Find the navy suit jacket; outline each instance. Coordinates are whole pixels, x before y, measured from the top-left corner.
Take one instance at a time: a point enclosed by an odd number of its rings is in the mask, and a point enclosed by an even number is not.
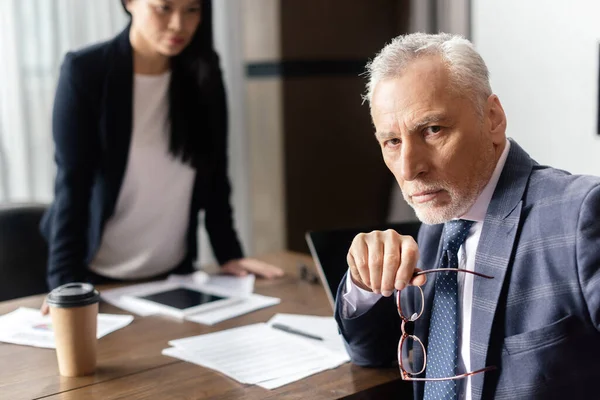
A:
[[[512,140],[508,157],[485,217],[475,259],[475,270],[495,279],[474,278],[470,352],[472,370],[496,365],[498,370],[472,376],[472,399],[528,399],[599,398],[600,383],[600,177],[578,176],[538,164]],[[400,334],[400,323],[394,298],[382,298],[365,314],[348,319],[342,317],[340,301],[336,307],[336,317],[354,363],[366,366],[383,366],[397,362],[397,350]],[[435,268],[441,258],[440,239],[444,225],[422,225],[418,239],[420,253],[419,268],[428,269]],[[434,277],[430,276],[424,290],[426,302],[424,315],[415,322],[415,333],[427,346],[430,312],[433,299]],[[414,387],[415,399],[422,399],[424,383],[415,383]],[[337,294],[340,299],[343,284]],[[404,296],[402,301],[412,301]]]
[[[132,131],[133,56],[128,27],[114,39],[66,55],[61,70],[53,109],[53,134],[57,170],[54,200],[41,223],[41,231],[49,242],[48,281],[50,289],[68,282],[86,280],[91,276],[87,267],[99,249],[105,224],[114,212],[126,168]],[[173,66],[169,99],[171,106],[175,100],[180,106],[171,109],[171,125],[203,136],[201,153],[203,157],[196,170],[187,235],[187,254],[181,264],[173,267],[173,271],[179,273],[191,272],[197,255],[197,228],[199,210],[205,210],[205,224],[216,258],[220,264],[242,256],[242,250],[233,225],[229,183],[227,173],[227,115],[225,93],[217,57],[214,51],[207,67],[198,73],[208,84],[200,100],[196,82],[189,82],[189,76]],[[183,88],[184,99],[173,99],[173,84]],[[165,232],[167,241],[170,233]]]

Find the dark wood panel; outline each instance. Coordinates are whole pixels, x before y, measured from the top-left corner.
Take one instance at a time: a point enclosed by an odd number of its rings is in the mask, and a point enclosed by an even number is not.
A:
[[[297,251],[308,251],[303,235],[308,230],[315,230],[376,225],[384,222],[387,214],[390,193],[394,179],[383,162],[379,146],[375,139],[368,104],[362,104],[361,95],[364,89],[364,80],[359,77],[328,77],[324,78],[309,78],[287,79],[283,80],[285,149],[286,217],[288,232],[288,248]]]
[[[374,137],[367,104],[361,106],[366,80],[358,75],[364,70],[364,62],[360,70],[350,75],[340,68],[340,74],[312,74],[307,67],[304,76],[300,70],[283,76],[283,98],[285,189],[287,240],[288,249],[296,251],[308,251],[303,235],[308,230],[327,229],[376,225],[385,222],[393,180],[383,163]],[[281,0],[281,57],[284,62],[294,62],[301,66],[303,62],[334,63],[349,60],[369,60],[391,39],[407,30],[410,1],[404,0],[377,0],[361,1],[333,0],[311,1]]]
[[[323,0],[311,1],[281,0],[281,40],[282,60],[307,59],[346,59],[371,57],[393,37],[404,32],[409,13],[409,0]]]

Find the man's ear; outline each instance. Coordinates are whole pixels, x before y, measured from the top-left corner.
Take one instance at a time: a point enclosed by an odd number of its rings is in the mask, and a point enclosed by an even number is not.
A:
[[[506,130],[507,122],[505,113],[497,95],[493,94],[488,97],[486,105],[486,116],[488,128],[493,142],[497,144],[503,143],[506,139]]]

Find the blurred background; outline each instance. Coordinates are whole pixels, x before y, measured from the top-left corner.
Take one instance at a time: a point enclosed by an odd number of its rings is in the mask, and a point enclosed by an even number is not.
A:
[[[508,135],[516,139],[537,161],[577,173],[600,175],[599,86],[600,1],[594,0],[502,0],[213,0],[213,29],[216,48],[220,55],[228,92],[230,127],[230,174],[237,228],[247,253],[253,255],[286,249],[307,252],[304,237],[305,231],[409,221],[415,218],[383,163],[370,120],[368,106],[361,101],[365,80],[361,75],[366,62],[394,36],[415,31],[459,33],[471,39],[490,68],[493,91],[499,95],[508,116]],[[48,203],[52,200],[54,174],[51,111],[59,68],[65,53],[114,36],[123,29],[128,20],[118,0],[0,0],[0,203],[31,202]],[[204,250],[202,263],[212,262],[212,255]],[[202,248],[209,249],[201,234]]]

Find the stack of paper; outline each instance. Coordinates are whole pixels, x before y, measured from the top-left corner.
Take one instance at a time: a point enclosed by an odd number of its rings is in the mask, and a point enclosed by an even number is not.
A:
[[[264,308],[281,303],[281,299],[272,297],[265,296],[253,293],[236,303],[228,306],[194,314],[185,318],[186,320],[207,325],[213,325],[220,322]]]
[[[0,316],[0,341],[2,342],[46,348],[55,348],[55,342],[50,315],[42,316],[39,309],[23,308],[20,308],[10,313]],[[134,316],[126,315],[98,314],[97,337],[100,338],[108,334],[124,327],[132,322]]]
[[[165,280],[128,286],[107,290],[101,292],[102,299],[110,304],[141,316],[145,316],[160,313],[160,309],[137,301],[133,297],[170,289],[178,286],[218,293],[236,297],[240,297],[240,301],[228,306],[200,312],[184,318],[190,321],[208,325],[212,325],[259,309],[278,304],[282,301],[278,298],[264,296],[253,293],[255,279],[254,275],[248,275],[244,277],[239,277],[220,275],[209,275],[202,271],[198,271],[188,275],[171,275]]]
[[[261,323],[208,334],[170,341],[171,348],[164,349],[162,354],[213,369],[244,384],[257,384],[267,389],[273,389],[325,370],[334,368],[350,360],[344,348],[332,318],[303,316],[295,321],[292,315],[279,314],[267,324]],[[270,324],[286,322],[288,326],[295,326],[294,322],[311,320],[319,321],[320,325],[309,330],[305,325],[303,331],[323,338],[325,340],[314,340],[272,328]]]
[[[347,355],[347,351],[342,338],[338,330],[337,323],[333,317],[327,317],[307,315],[277,313],[267,323],[270,327],[274,324],[280,324],[302,332],[322,338],[322,341],[310,340],[316,345],[324,347],[332,351]]]

